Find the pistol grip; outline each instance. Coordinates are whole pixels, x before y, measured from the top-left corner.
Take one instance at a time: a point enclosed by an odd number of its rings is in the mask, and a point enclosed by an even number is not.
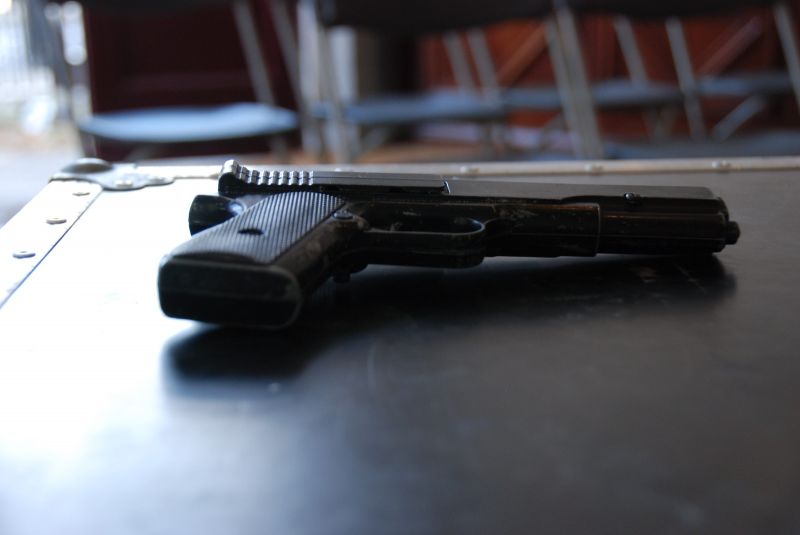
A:
[[[197,234],[162,260],[159,272],[158,288],[162,309],[168,316],[217,323],[276,329],[288,326],[298,315],[305,296],[330,275],[331,258],[351,233],[352,228],[342,224],[333,216],[345,203],[335,196],[313,192],[293,191],[269,196],[232,219]]]

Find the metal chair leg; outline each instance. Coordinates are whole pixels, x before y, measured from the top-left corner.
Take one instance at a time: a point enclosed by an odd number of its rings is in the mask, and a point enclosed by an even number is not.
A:
[[[499,86],[496,73],[496,68],[491,56],[484,32],[479,29],[472,29],[467,32],[467,37],[469,46],[476,64],[479,82],[482,90],[485,96],[490,99],[495,99],[499,102],[501,98]],[[505,122],[494,121],[490,123],[491,135],[493,146],[503,150],[507,150],[506,141],[507,135]]]
[[[724,141],[734,134],[739,128],[755,115],[764,110],[767,104],[766,98],[761,95],[752,95],[746,99],[716,124],[712,130],[712,138],[717,141]]]
[[[554,20],[548,19],[545,23],[548,41],[548,49],[553,67],[556,85],[558,91],[567,128],[573,138],[577,138],[580,134],[581,127],[580,122],[580,114],[576,107],[572,93],[570,81],[562,52],[562,44]],[[579,146],[575,149],[576,156],[582,156],[582,148],[578,139]]]
[[[696,80],[682,25],[679,19],[673,17],[666,20],[666,28],[669,42],[674,60],[679,84],[684,100],[684,105],[691,137],[696,140],[703,140],[706,136],[706,130],[699,98]]]
[[[307,103],[304,98],[300,86],[300,64],[298,50],[299,45],[297,36],[294,29],[285,0],[271,0],[269,4],[277,36],[279,41],[283,59],[287,69],[291,88],[298,110],[303,134],[309,143],[311,152],[315,155],[316,159],[320,160],[325,152],[325,146],[324,137],[318,123],[311,118]]]
[[[85,157],[98,157],[97,146],[95,137],[91,135],[81,131],[79,131],[79,139],[81,147],[82,152]]]
[[[238,0],[232,4],[232,8],[248,70],[257,100],[264,104],[274,106],[275,102],[264,52],[257,37],[258,33],[254,23],[255,17],[252,9],[247,0]],[[280,162],[288,161],[288,146],[285,139],[281,136],[271,136],[269,140],[272,151]]]
[[[338,84],[333,66],[333,56],[331,50],[330,32],[319,25],[319,52],[320,79],[324,101],[329,105],[328,117],[333,127],[334,140],[331,144],[333,149],[335,161],[343,163],[351,163],[355,156],[350,131],[345,119],[344,108],[339,91]]]
[[[581,156],[588,158],[600,159],[605,157],[604,150],[601,139],[596,111],[594,106],[586,70],[581,51],[580,41],[574,16],[570,10],[562,7],[557,9],[555,14],[557,34],[562,41],[561,51],[572,96],[573,105],[578,116],[581,145]]]
[[[794,25],[794,20],[790,8],[786,2],[777,2],[773,9],[778,33],[781,41],[783,53],[792,84],[794,95],[799,107],[800,107],[800,54],[798,51],[798,39]]]
[[[469,61],[466,51],[459,34],[455,32],[448,32],[443,35],[443,40],[448,58],[453,70],[453,74],[460,90],[474,94],[477,93],[477,85],[470,68]],[[484,152],[488,155],[492,155],[494,150],[492,126],[488,124],[482,124],[478,126],[483,147]]]
[[[456,32],[448,32],[443,36],[443,40],[448,58],[452,66],[454,77],[459,88],[465,91],[476,91],[476,86],[475,81],[472,75],[468,58],[460,37]]]
[[[623,16],[616,16],[614,20],[614,29],[631,79],[634,84],[646,85],[650,82],[630,19]],[[666,129],[657,107],[649,107],[644,110],[644,120],[651,138],[657,141],[663,140],[666,136]]]

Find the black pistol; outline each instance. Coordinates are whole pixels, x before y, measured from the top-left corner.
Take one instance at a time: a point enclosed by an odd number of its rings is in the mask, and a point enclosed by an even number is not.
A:
[[[341,281],[370,264],[459,268],[479,265],[486,256],[550,257],[565,256],[593,256],[599,253],[673,255],[716,253],[739,239],[739,226],[730,220],[725,203],[706,188],[556,184],[445,177],[437,175],[319,171],[252,171],[234,161],[227,161],[217,182],[220,196],[197,196],[190,211],[190,229],[194,236],[163,259],[157,280],[161,307],[168,316],[219,324],[275,329],[287,328],[297,318],[305,298],[331,276]]]

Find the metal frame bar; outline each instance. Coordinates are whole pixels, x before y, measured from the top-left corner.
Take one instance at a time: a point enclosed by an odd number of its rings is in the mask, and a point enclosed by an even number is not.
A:
[[[484,33],[481,29],[473,28],[466,33],[469,46],[476,64],[479,82],[482,88],[491,95],[499,92],[499,84],[496,73],[496,68],[491,56],[487,41]]]
[[[562,50],[562,45],[556,24],[554,19],[549,18],[545,21],[545,25],[548,42],[548,48],[552,63],[556,82],[556,86],[561,100],[563,113],[568,130],[572,133],[573,139],[579,135],[581,129],[580,122],[580,114],[575,105],[571,89],[570,80],[568,75],[564,57]],[[575,154],[580,156],[583,147],[579,146],[574,149]]]
[[[478,94],[478,86],[472,72],[469,62],[467,51],[463,44],[461,36],[458,32],[445,32],[442,38],[448,58],[450,62],[457,85],[463,91],[475,94]],[[490,125],[484,124],[480,126],[482,144],[485,152],[490,155],[494,153],[493,133]],[[481,76],[481,69],[479,64],[478,75]]]
[[[712,130],[712,138],[718,141],[723,141],[729,138],[744,124],[755,115],[763,110],[767,104],[767,100],[761,95],[755,94],[748,97],[716,124]]]
[[[479,83],[484,94],[489,98],[500,102],[501,94],[496,72],[496,67],[491,55],[484,31],[478,28],[474,28],[467,31],[467,41],[476,65]],[[506,147],[506,138],[505,123],[493,121],[488,128],[488,143],[492,144],[490,150],[494,151],[495,146]]]
[[[629,18],[624,16],[615,16],[613,22],[614,28],[623,56],[626,65],[630,74],[630,78],[633,84],[645,86],[650,82],[636,38],[634,29]],[[651,138],[655,140],[663,140],[666,136],[668,131],[664,120],[656,107],[649,107],[644,110],[644,120]]]
[[[625,63],[629,71],[631,79],[634,83],[647,84],[649,80],[641,53],[638,46],[634,30],[629,18],[622,16],[615,16],[613,22],[614,27],[618,42],[619,42]]]
[[[462,42],[459,34],[455,32],[448,32],[443,35],[443,41],[448,58],[451,64],[456,82],[461,90],[476,92],[476,84],[469,65],[467,54]]]
[[[706,138],[706,130],[703,118],[702,109],[699,98],[696,78],[681,21],[675,17],[671,17],[666,20],[665,25],[678,79],[679,85],[684,98],[684,106],[690,132],[691,139],[700,140]]]

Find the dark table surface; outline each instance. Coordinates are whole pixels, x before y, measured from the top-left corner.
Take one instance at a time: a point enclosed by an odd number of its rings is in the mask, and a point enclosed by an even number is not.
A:
[[[157,304],[156,275],[160,257],[188,237],[186,214],[193,195],[215,191],[212,180],[179,180],[172,185],[133,192],[103,192],[0,311],[0,534],[448,533],[800,533],[800,251],[800,180],[788,172],[654,175],[648,184],[705,184],[724,198],[743,231],[740,243],[711,258],[494,259],[471,271],[372,267],[345,285],[326,285],[292,330],[274,334],[211,328],[163,317]],[[642,184],[640,176],[583,179]]]

